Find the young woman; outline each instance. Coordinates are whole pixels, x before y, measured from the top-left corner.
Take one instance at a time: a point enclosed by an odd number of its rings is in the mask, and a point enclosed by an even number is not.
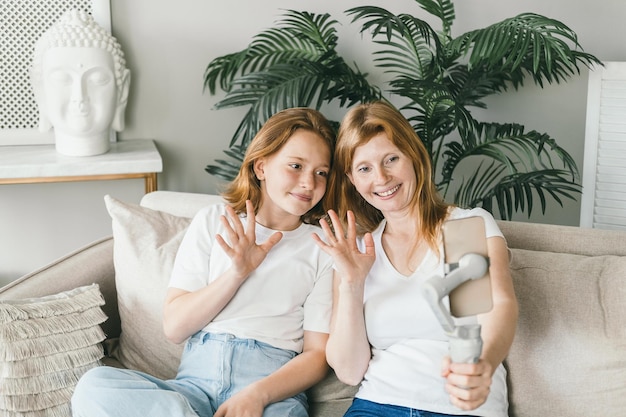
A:
[[[346,416],[432,416],[451,415],[506,416],[508,406],[503,361],[512,343],[517,315],[517,304],[508,267],[508,251],[506,243],[492,216],[482,208],[467,210],[447,205],[437,193],[432,177],[429,155],[409,123],[397,109],[382,101],[353,107],[342,121],[336,145],[335,162],[327,203],[330,217],[334,231],[326,221],[321,221],[328,244],[318,238],[318,245],[335,259],[334,298],[331,332],[327,347],[328,361],[342,381],[353,385],[362,384]],[[484,345],[478,364],[451,363],[448,357],[448,339],[421,292],[421,283],[435,275],[443,276],[441,228],[445,220],[480,215],[485,221],[494,309],[479,317]]]
[[[136,371],[99,367],[87,372],[79,382],[72,401],[74,417],[186,416],[215,417],[308,416],[308,408],[304,391],[322,379],[327,371],[325,348],[328,336],[332,298],[332,260],[318,248],[311,235],[319,227],[311,225],[323,214],[322,199],[325,193],[334,147],[334,132],[324,117],[313,109],[295,108],[279,112],[268,120],[249,146],[239,174],[222,195],[229,204],[205,207],[195,216],[178,250],[164,307],[164,330],[167,337],[178,344],[187,340],[178,373],[174,380],[163,381]]]

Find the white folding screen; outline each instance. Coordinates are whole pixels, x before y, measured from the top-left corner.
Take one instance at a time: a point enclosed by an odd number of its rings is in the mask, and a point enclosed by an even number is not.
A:
[[[605,66],[590,71],[588,88],[586,128],[583,173],[580,226],[604,229],[617,229],[626,230],[626,62],[604,62]]]
[[[111,28],[109,0],[0,0],[0,145],[24,145],[50,143],[54,142],[52,133],[42,133],[38,131],[38,111],[30,83],[29,74],[35,41],[66,11],[72,9],[84,10],[92,14],[97,23],[110,32]]]

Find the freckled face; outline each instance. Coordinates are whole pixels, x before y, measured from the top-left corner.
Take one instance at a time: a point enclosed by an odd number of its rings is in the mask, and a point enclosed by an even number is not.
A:
[[[355,188],[367,202],[382,212],[386,217],[393,212],[408,210],[410,202],[416,190],[417,179],[413,165],[409,157],[404,154],[389,140],[384,132],[375,136],[366,143],[356,148],[353,158],[352,166],[348,175]]]
[[[285,217],[285,220],[300,221],[300,217],[313,208],[322,198],[326,190],[328,173],[330,169],[330,150],[325,140],[317,134],[307,130],[299,129],[294,133],[279,151],[268,157],[257,160],[254,165],[257,178],[261,180],[262,194],[262,201],[257,216],[267,218]]]

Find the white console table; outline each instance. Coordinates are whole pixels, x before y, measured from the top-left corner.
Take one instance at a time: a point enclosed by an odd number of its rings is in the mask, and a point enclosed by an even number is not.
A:
[[[0,146],[0,185],[7,184],[17,184],[109,180],[143,178],[145,182],[145,193],[157,190],[157,173],[162,172],[162,160],[154,142],[150,140],[123,140],[111,143],[111,148],[109,152],[100,155],[84,157],[75,157],[62,155],[56,152],[54,145]]]

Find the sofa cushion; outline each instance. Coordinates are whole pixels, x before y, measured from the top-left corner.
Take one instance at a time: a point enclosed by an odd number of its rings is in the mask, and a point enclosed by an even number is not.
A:
[[[171,378],[175,376],[183,346],[169,342],[165,337],[162,326],[162,309],[175,256],[190,219],[122,202],[110,196],[105,196],[105,203],[112,220],[114,243],[114,257],[115,277],[121,326],[121,332],[118,346],[110,353],[123,367],[147,372],[160,378]]]
[[[100,364],[100,360],[104,355],[101,343],[106,337],[100,326],[107,318],[101,309],[104,300],[97,284],[93,284],[57,294],[43,297],[0,302],[0,414],[7,417],[18,416],[47,417],[70,416],[70,399],[77,381],[85,371]]]
[[[332,368],[324,379],[307,391],[307,394],[310,407],[311,415],[328,416],[342,416],[352,403],[354,395],[357,393],[359,386],[351,386],[339,381]]]
[[[600,409],[603,416],[622,416],[626,407],[626,333],[623,323],[626,313],[626,288],[624,281],[626,274],[626,257],[612,256],[587,256],[513,249],[511,267],[516,293],[521,308],[515,340],[506,362],[509,371],[511,416],[567,415],[572,417],[596,415]]]

